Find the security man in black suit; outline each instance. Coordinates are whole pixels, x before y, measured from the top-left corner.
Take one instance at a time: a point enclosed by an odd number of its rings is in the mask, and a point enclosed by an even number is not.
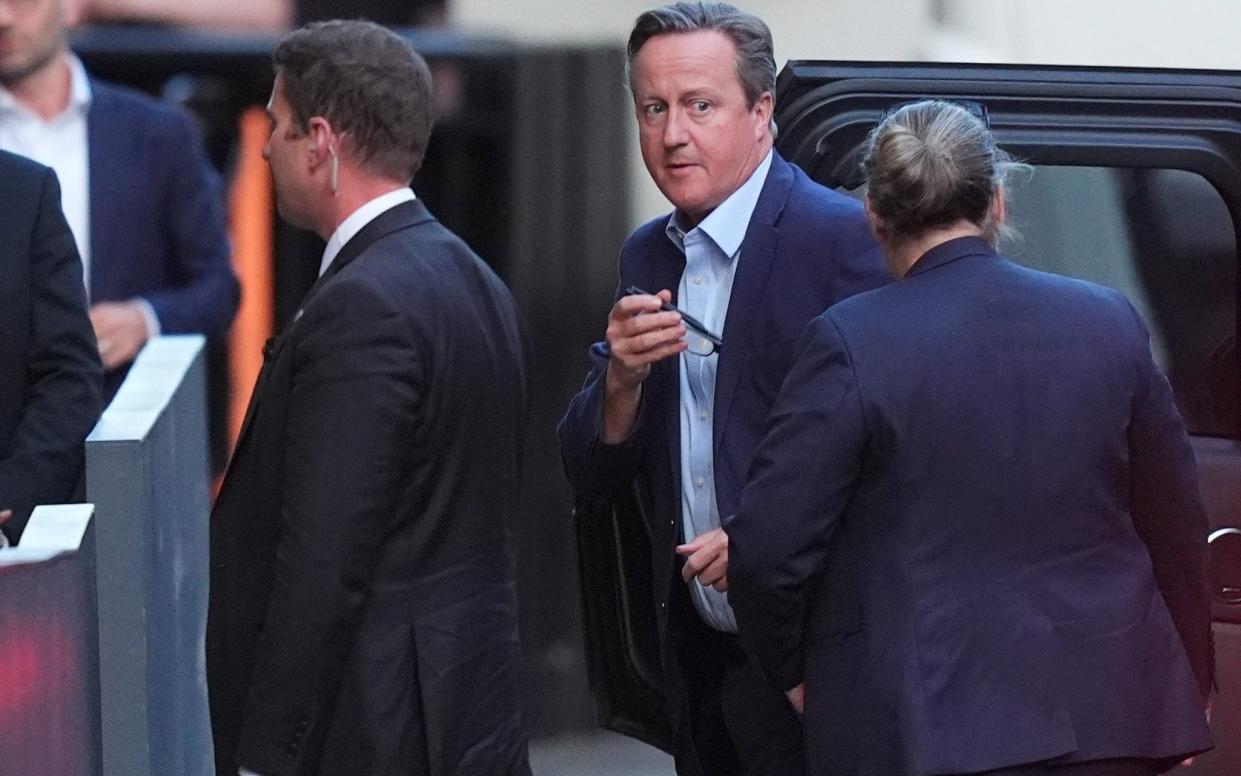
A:
[[[60,189],[54,171],[23,157],[0,151],[0,287],[0,525],[0,546],[17,542],[34,507],[41,503],[60,503],[72,499],[81,480],[84,463],[83,441],[99,417],[102,368],[87,311],[81,261],[60,205]]]
[[[268,776],[462,774],[530,774],[520,709],[514,551],[510,527],[517,506],[519,458],[526,412],[525,341],[511,294],[479,257],[433,218],[408,187],[427,145],[432,123],[431,79],[426,65],[403,39],[369,22],[326,22],[287,35],[273,54],[277,74],[269,107],[273,131],[265,148],[282,217],[327,239],[320,275],[291,324],[267,347],[266,359],[212,518],[212,584],[208,634],[208,675],[218,773]]]

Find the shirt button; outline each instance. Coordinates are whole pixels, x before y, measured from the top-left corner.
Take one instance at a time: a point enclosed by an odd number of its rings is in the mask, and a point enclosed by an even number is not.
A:
[[[705,487],[705,478],[700,477],[695,480],[696,487],[701,488]]]
[[[707,420],[709,415],[707,411],[704,410],[699,412],[699,418],[704,421]]]
[[[696,275],[692,277],[692,282],[696,285],[701,285],[703,281],[703,277],[700,275]]]

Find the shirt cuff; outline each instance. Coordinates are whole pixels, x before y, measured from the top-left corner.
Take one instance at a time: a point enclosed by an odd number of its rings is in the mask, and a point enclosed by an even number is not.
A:
[[[147,328],[148,340],[157,337],[161,334],[161,328],[160,323],[153,307],[147,300],[138,297],[133,300],[138,306],[146,323]]]
[[[259,776],[261,775],[254,772],[244,768],[239,768],[238,772],[239,776]]]

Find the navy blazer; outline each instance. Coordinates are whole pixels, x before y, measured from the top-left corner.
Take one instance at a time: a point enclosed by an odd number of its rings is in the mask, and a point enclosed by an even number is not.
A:
[[[520,458],[527,412],[526,343],[514,301],[500,279],[416,200],[383,212],[350,239],[306,297],[301,313],[264,350],[265,361],[211,519],[211,590],[206,651],[217,773],[234,776],[240,764],[266,776],[376,776],[384,774],[529,776],[521,708],[514,544]]]
[[[87,117],[90,193],[91,303],[144,298],[153,306],[163,333],[202,333],[216,340],[226,335],[239,303],[239,287],[230,263],[230,250],[219,178],[204,152],[202,141],[190,118],[182,111],[137,92],[91,78],[92,99]]]
[[[60,191],[55,172],[26,158],[0,151],[0,306],[0,510],[11,509],[14,514],[3,530],[13,540],[18,540],[35,505],[61,503],[74,497],[84,466],[84,439],[98,419],[102,373],[94,335],[87,317],[81,265],[75,243],[60,206]]]
[[[1210,618],[1206,579],[1206,518],[1199,499],[1194,455],[1167,381],[1152,361],[1145,326],[1122,294],[1093,284],[1023,268],[1000,257],[978,237],[945,242],[922,257],[902,281],[838,304],[808,325],[735,515],[724,519],[730,539],[730,592],[745,645],[785,689],[805,680],[805,726],[811,774],[914,776],[982,771],[1055,758],[1073,762],[1118,757],[1177,758],[1212,746],[1202,711],[1211,680]]]
[[[796,340],[807,322],[835,302],[888,281],[883,263],[858,202],[813,182],[799,169],[775,154],[743,242],[722,336],[725,343],[718,364],[713,425],[714,465],[717,502],[722,515],[734,511],[754,451],[765,432],[768,414],[792,360]],[[592,347],[592,368],[580,393],[574,398],[559,428],[566,475],[580,499],[607,500],[636,482],[652,540],[652,569],[665,672],[674,728],[687,732],[679,717],[683,707],[679,660],[667,637],[669,599],[677,585],[684,587],[679,575],[681,561],[673,552],[682,535],[679,460],[679,387],[677,358],[654,364],[644,386],[637,424],[629,440],[617,446],[599,440],[602,414],[602,385],[607,363],[599,346]],[[621,250],[617,296],[631,284],[651,291],[676,290],[685,265],[684,254],[666,237],[667,216],[653,220],[634,232]]]

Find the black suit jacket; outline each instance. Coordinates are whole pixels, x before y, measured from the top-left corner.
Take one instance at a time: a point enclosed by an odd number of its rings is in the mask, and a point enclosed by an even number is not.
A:
[[[22,157],[0,151],[0,289],[0,510],[12,509],[15,515],[3,529],[12,542],[18,540],[35,505],[42,503],[60,503],[72,499],[82,476],[85,438],[99,417],[102,373],[93,331],[87,314],[82,269],[74,240],[61,210],[59,185],[53,171]]]
[[[208,634],[208,672],[218,773],[234,775],[237,763],[268,776],[525,774],[529,772],[519,701],[517,620],[511,524],[517,508],[519,459],[526,411],[525,342],[511,295],[487,266],[414,201],[382,213],[350,240],[309,293],[300,315],[272,342],[212,519],[212,584]]]
[[[813,182],[802,171],[775,154],[742,244],[722,336],[726,345],[719,358],[713,419],[714,474],[720,514],[734,510],[752,455],[765,431],[770,407],[790,366],[797,337],[807,322],[834,302],[887,281],[887,274],[858,202]],[[651,539],[650,566],[656,600],[646,603],[655,610],[678,767],[683,774],[697,772],[696,755],[692,750],[686,688],[700,644],[689,637],[686,618],[699,616],[690,604],[674,548],[682,538],[678,359],[656,363],[644,384],[639,420],[631,437],[620,445],[607,445],[599,439],[606,360],[598,346],[592,348],[593,367],[582,390],[573,400],[559,427],[565,472],[579,498],[591,501],[614,499],[635,485]],[[654,292],[667,288],[675,294],[686,259],[665,234],[666,216],[643,225],[627,241],[620,255],[618,294],[632,284]]]
[[[1044,760],[1081,761],[1126,757],[1178,759],[1212,745],[1202,711],[1211,680],[1210,617],[1206,580],[1206,519],[1199,498],[1194,457],[1168,383],[1152,361],[1145,326],[1123,296],[1107,288],[1016,266],[976,238],[961,238],[933,248],[897,283],[844,301],[811,322],[773,412],[770,432],[758,450],[737,514],[724,522],[730,538],[730,591],[744,643],[785,689],[805,680],[805,728],[811,774],[890,776],[972,773]]]

